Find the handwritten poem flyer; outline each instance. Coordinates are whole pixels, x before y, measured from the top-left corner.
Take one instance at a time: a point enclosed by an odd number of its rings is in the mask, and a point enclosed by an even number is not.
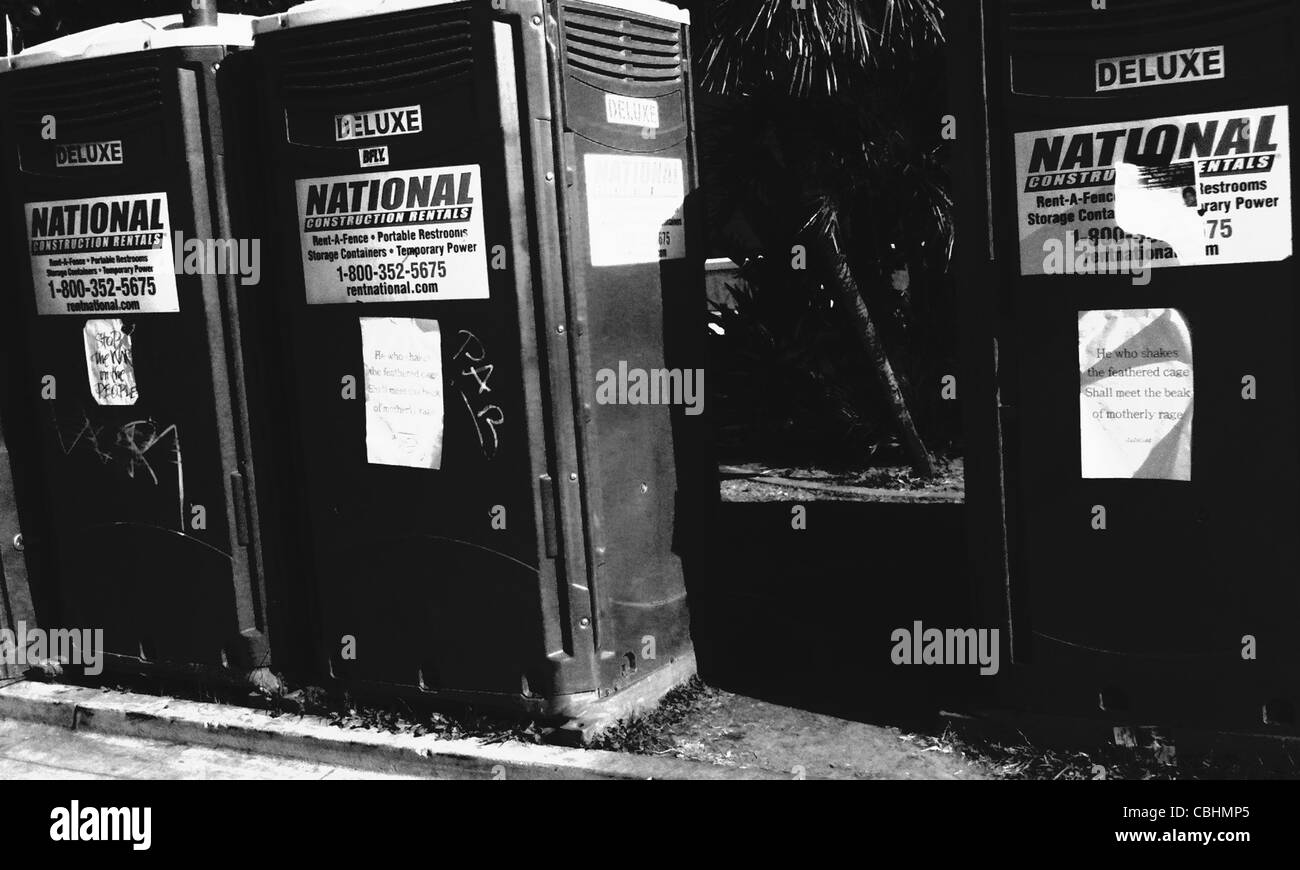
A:
[[[1078,316],[1082,477],[1087,478],[1142,478],[1190,481],[1194,389],[1191,335],[1183,315],[1173,308],[1158,309],[1122,309],[1083,311]]]
[[[372,464],[432,469],[441,468],[444,416],[444,395],[439,326],[437,320],[416,318],[378,318],[360,317],[365,384],[367,461]]]

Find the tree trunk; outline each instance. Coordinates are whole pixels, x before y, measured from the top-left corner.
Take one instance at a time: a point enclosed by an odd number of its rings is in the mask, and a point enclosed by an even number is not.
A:
[[[879,383],[886,396],[893,420],[894,429],[902,441],[914,471],[921,477],[930,478],[936,474],[933,458],[924,444],[915,426],[881,338],[863,298],[849,261],[839,242],[836,222],[832,219],[819,227],[812,228],[808,234],[818,249],[824,272],[823,277],[827,287],[851,318],[856,332],[869,357]]]

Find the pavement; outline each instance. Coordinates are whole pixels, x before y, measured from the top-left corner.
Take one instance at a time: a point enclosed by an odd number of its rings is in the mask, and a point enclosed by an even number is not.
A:
[[[243,771],[248,778],[263,778],[263,772],[281,763],[286,772],[341,776],[348,770],[431,779],[714,779],[790,779],[786,773],[756,769],[739,769],[696,761],[528,743],[505,739],[450,738],[407,732],[394,733],[373,728],[341,728],[318,716],[278,714],[244,707],[52,683],[18,682],[0,688],[0,719],[45,726],[85,735],[169,744],[167,748],[134,746],[144,755],[195,746],[222,751],[227,762],[252,755]],[[69,744],[74,757],[79,749],[94,754],[107,747],[131,745],[102,740]],[[110,768],[120,775],[153,778],[150,771],[129,761]],[[45,760],[51,767],[69,768],[66,755]],[[42,762],[36,755],[19,753],[14,762]],[[314,764],[308,769],[284,762]],[[81,768],[98,768],[87,760]]]
[[[180,745],[166,741],[97,733],[15,720],[0,720],[0,780],[310,780],[411,779],[416,777],[408,774],[388,773],[198,745]]]
[[[639,752],[621,752],[401,733],[336,727],[320,717],[276,714],[246,708],[58,684],[20,682],[0,688],[0,779],[785,779],[983,779],[992,774],[941,741],[883,727],[785,707],[710,688],[698,694],[682,712],[653,725]]]

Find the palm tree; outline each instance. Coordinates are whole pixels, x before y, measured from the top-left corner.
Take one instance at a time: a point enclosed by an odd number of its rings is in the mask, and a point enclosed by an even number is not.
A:
[[[909,114],[909,88],[942,43],[940,0],[719,0],[695,14],[705,40],[696,60],[703,89],[730,97],[721,127],[705,134],[704,146],[727,156],[710,182],[723,201],[711,205],[715,222],[721,212],[744,225],[754,241],[726,239],[745,256],[759,251],[773,257],[802,244],[821,282],[849,317],[883,392],[894,428],[918,476],[933,477],[936,464],[916,428],[906,400],[907,386],[897,374],[863,292],[864,278],[878,282],[890,274],[901,247],[915,243],[946,266],[952,245],[951,206],[935,154],[916,146],[915,121]]]

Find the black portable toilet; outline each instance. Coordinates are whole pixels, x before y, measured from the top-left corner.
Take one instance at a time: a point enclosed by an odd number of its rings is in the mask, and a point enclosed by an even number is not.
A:
[[[0,678],[20,677],[26,670],[25,656],[18,655],[17,638],[23,636],[25,626],[37,627],[31,600],[26,561],[23,553],[25,546],[17,508],[16,493],[8,448],[0,432],[0,631],[8,631],[0,645]]]
[[[110,665],[200,666],[242,673],[269,666],[265,570],[255,495],[248,381],[239,320],[265,291],[252,284],[260,252],[233,228],[229,179],[239,144],[226,134],[230,114],[227,90],[240,94],[233,51],[252,46],[251,17],[227,15],[188,27],[176,14],[105,26],[35,46],[4,61],[0,92],[6,111],[4,162],[14,280],[7,284],[0,308],[11,326],[4,364],[11,392],[5,425],[25,500],[19,505],[35,603],[42,626],[102,630]]]
[[[258,21],[255,54],[263,71],[272,234],[283,242],[277,293],[283,305],[303,521],[318,604],[320,659],[334,677],[359,685],[580,718],[588,703],[634,683],[665,688],[694,670],[682,571],[692,534],[690,481],[714,481],[696,473],[701,417],[681,404],[628,404],[626,386],[640,375],[698,368],[697,343],[705,332],[702,261],[687,204],[695,183],[687,15],[661,2],[368,0],[359,3],[309,2]]]
[[[1294,725],[1295,667],[1299,662],[1296,501],[1285,495],[1300,485],[1290,111],[1296,84],[1296,3],[1282,0],[1223,3],[1140,0],[985,0],[981,62],[987,71],[991,269],[970,274],[997,278],[970,286],[997,306],[998,427],[1005,473],[1008,551],[1006,599],[1013,639],[1008,689],[1017,705],[1058,714],[1227,726]]]

